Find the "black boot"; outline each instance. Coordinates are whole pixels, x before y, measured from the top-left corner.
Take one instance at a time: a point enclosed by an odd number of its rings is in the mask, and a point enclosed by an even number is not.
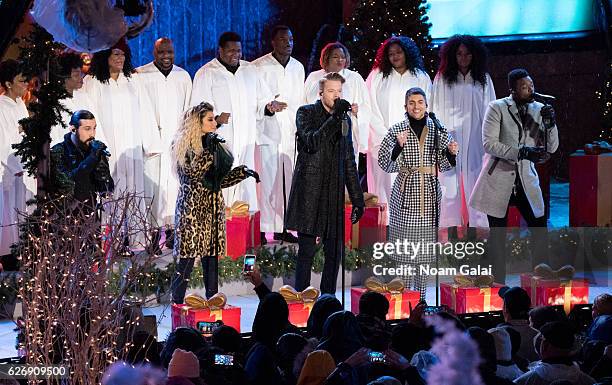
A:
[[[152,231],[151,242],[146,248],[147,253],[151,254],[160,255],[162,254],[162,251],[160,245],[161,236],[161,232],[159,228],[156,229]]]
[[[261,232],[260,235],[260,242],[262,246],[263,246],[267,244],[266,234],[265,232]]]

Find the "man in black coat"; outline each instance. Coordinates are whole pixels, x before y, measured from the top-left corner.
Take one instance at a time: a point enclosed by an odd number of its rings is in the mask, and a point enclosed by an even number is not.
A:
[[[320,100],[313,104],[300,107],[296,118],[298,155],[290,193],[285,223],[287,229],[298,231],[298,256],[295,287],[299,291],[309,286],[311,272],[317,237],[321,237],[324,248],[325,260],[320,290],[324,293],[335,293],[337,276],[340,263],[340,254],[343,250],[344,186],[347,189],[353,206],[351,220],[354,224],[361,218],[365,205],[356,167],[350,128],[350,119],[346,116],[352,105],[341,97],[344,78],[336,73],[330,73],[319,82]]]
[[[79,110],[74,113],[70,121],[71,131],[64,136],[64,141],[53,146],[51,150],[51,175],[53,188],[51,194],[55,196],[63,195],[70,200],[74,200],[82,202],[93,210],[96,206],[97,193],[111,193],[115,187],[109,168],[107,147],[102,141],[95,140],[96,128],[96,121],[94,115],[86,110]]]

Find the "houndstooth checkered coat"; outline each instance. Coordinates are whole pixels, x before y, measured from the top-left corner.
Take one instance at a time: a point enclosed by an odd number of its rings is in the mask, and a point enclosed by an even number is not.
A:
[[[436,154],[434,150],[435,128],[433,121],[427,117],[427,123],[424,127],[420,139],[416,136],[407,119],[392,126],[383,140],[378,154],[379,166],[388,173],[399,173],[392,188],[390,202],[389,242],[394,242],[406,239],[410,242],[435,242],[436,212],[439,218],[439,207],[441,199],[441,191],[440,184],[435,175],[435,160]],[[451,139],[446,129],[442,127],[438,132],[438,159],[440,172],[449,170],[453,167],[446,156],[446,149]],[[433,248],[418,255],[416,259],[412,259],[407,255],[398,255],[390,256],[399,264],[420,264],[434,262],[435,258]],[[410,133],[408,139],[396,161],[392,161],[391,157],[397,135],[408,129]],[[408,285],[420,290],[423,298],[425,294],[426,277],[416,278],[416,283],[412,280],[407,280]]]

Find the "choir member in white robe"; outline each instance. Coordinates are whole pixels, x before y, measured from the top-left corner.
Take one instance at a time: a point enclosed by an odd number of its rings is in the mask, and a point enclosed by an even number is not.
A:
[[[431,79],[425,71],[423,61],[418,48],[412,39],[405,37],[393,37],[386,40],[378,49],[373,68],[366,81],[369,90],[372,108],[372,115],[370,123],[369,139],[367,161],[368,191],[377,195],[380,203],[389,203],[391,189],[397,174],[390,174],[381,169],[379,165],[378,156],[381,144],[390,127],[406,119],[404,101],[407,90],[414,87],[418,87],[425,91],[428,100],[431,93]]]
[[[257,132],[256,167],[260,170],[261,182],[258,186],[258,202],[261,215],[260,224],[262,233],[273,232],[275,240],[280,240],[296,243],[297,238],[284,230],[284,215],[286,210],[293,174],[295,154],[296,111],[302,105],[304,100],[303,87],[305,73],[303,65],[291,56],[293,48],[293,35],[288,26],[276,26],[272,31],[272,42],[273,52],[265,55],[252,62],[256,67],[261,77],[277,100],[287,104],[287,107],[271,116],[264,116],[257,120]]]
[[[327,73],[335,72],[339,73],[345,80],[343,87],[343,98],[352,104],[351,114],[353,139],[353,143],[357,162],[359,152],[366,153],[368,148],[368,138],[370,126],[370,119],[372,112],[369,92],[365,82],[360,74],[349,69],[350,63],[350,55],[347,48],[338,42],[328,44],[322,49],[320,59],[321,70],[310,73],[305,82],[305,104],[313,104],[320,98],[319,91],[319,80],[323,78]]]
[[[95,53],[92,61],[91,74],[84,78],[84,89],[92,101],[97,113],[96,120],[101,122],[101,134],[112,155],[109,159],[111,174],[115,183],[114,193],[118,196],[125,191],[134,192],[141,196],[145,194],[144,179],[144,163],[146,159],[162,152],[160,137],[150,100],[145,91],[141,81],[131,64],[129,47],[121,40],[113,48]]]
[[[275,100],[253,64],[242,60],[241,37],[233,32],[225,32],[219,37],[218,52],[218,57],[207,63],[197,71],[194,77],[191,105],[207,102],[214,106],[217,122],[220,126],[216,133],[226,140],[227,145],[234,157],[234,165],[242,164],[255,170],[255,144],[257,140],[256,129],[257,120],[265,115],[272,115],[279,110],[281,103]],[[251,178],[237,185],[224,189],[223,194],[226,205],[230,206],[237,201],[244,201],[248,203],[252,211],[258,208],[255,181]]]
[[[3,93],[0,97],[0,184],[1,188],[0,203],[0,255],[10,254],[10,245],[18,241],[19,232],[17,224],[19,219],[19,212],[26,213],[26,201],[32,198],[36,193],[36,181],[34,177],[27,175],[23,168],[19,157],[15,155],[15,151],[11,145],[22,141],[22,135],[20,131],[19,120],[28,117],[28,111],[21,97],[26,93],[27,83],[20,71],[19,64],[16,60],[6,60],[0,64],[0,89]]]
[[[174,64],[174,47],[171,39],[166,37],[158,39],[155,43],[153,51],[154,61],[137,68],[138,75],[152,104],[162,146],[161,153],[146,160],[145,165],[145,186],[147,195],[153,197],[152,208],[152,213],[159,226],[166,226],[166,234],[167,240],[171,235],[169,228],[173,225],[176,202],[180,185],[176,173],[172,171],[171,145],[184,111],[188,109],[191,95],[192,83],[188,72]]]
[[[488,227],[487,215],[467,205],[481,169],[484,150],[482,139],[482,124],[488,103],[496,99],[493,83],[487,71],[487,54],[484,45],[478,38],[468,35],[455,35],[445,42],[440,50],[441,64],[433,84],[431,110],[446,127],[451,135],[458,143],[462,150],[457,158],[456,167],[448,172],[440,174],[442,193],[440,220],[440,227],[466,226],[475,227]]]
[[[51,146],[64,141],[64,135],[69,131],[69,123],[73,113],[79,110],[87,110],[97,117],[97,112],[87,94],[82,90],[83,84],[83,73],[81,69],[83,65],[82,57],[75,53],[64,53],[59,57],[60,69],[61,71],[60,76],[64,78],[64,88],[70,96],[59,101],[67,111],[61,113],[62,122],[66,125],[59,124],[51,128],[50,135],[51,139],[50,144]],[[102,131],[100,124],[97,124],[97,129]],[[103,138],[99,134],[98,138]]]

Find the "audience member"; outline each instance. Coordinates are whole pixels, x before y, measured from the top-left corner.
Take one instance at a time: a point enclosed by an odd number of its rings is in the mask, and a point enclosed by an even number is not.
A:
[[[343,309],[339,300],[334,296],[330,294],[322,294],[316,301],[311,311],[307,324],[307,333],[309,337],[320,339],[322,336],[323,330],[323,326],[328,317],[332,314]]]
[[[174,352],[168,366],[168,379],[171,380],[175,378],[180,378],[187,379],[194,385],[202,385],[200,378],[200,368],[198,359],[194,353],[178,348],[174,350]]]
[[[595,383],[595,380],[581,371],[577,364],[573,360],[573,351],[575,340],[573,328],[566,322],[554,321],[541,326],[540,333],[542,337],[539,348],[539,352],[542,360],[533,365],[528,372],[516,379],[515,383],[521,385],[547,385],[556,380],[568,380],[574,385],[589,385]]]
[[[470,327],[467,331],[468,335],[477,343],[479,352],[481,357],[481,362],[479,366],[479,372],[484,385],[507,385],[512,384],[512,381],[496,375],[497,365],[497,357],[494,337],[485,330],[479,327]]]
[[[201,349],[206,347],[207,343],[201,333],[193,328],[183,327],[179,327],[169,334],[167,338],[163,349],[160,355],[161,357],[161,363],[164,368],[167,368],[171,359],[175,349],[179,348],[189,352],[196,352]]]
[[[521,336],[521,344],[518,354],[531,362],[539,358],[534,348],[533,342],[534,338],[537,334],[537,331],[529,326],[529,312],[531,304],[531,300],[526,291],[519,287],[515,287],[509,288],[505,287],[499,290],[499,294],[503,299],[503,313],[506,325],[513,327]]]
[[[515,379],[524,373],[516,364],[512,359],[512,345],[510,336],[504,327],[496,327],[498,328],[489,329],[488,331],[494,338],[497,361],[496,375],[509,380],[513,380]]]
[[[333,357],[326,350],[316,350],[308,354],[301,370],[297,383],[297,385],[323,385],[327,377],[332,373],[335,368],[335,363]]]

